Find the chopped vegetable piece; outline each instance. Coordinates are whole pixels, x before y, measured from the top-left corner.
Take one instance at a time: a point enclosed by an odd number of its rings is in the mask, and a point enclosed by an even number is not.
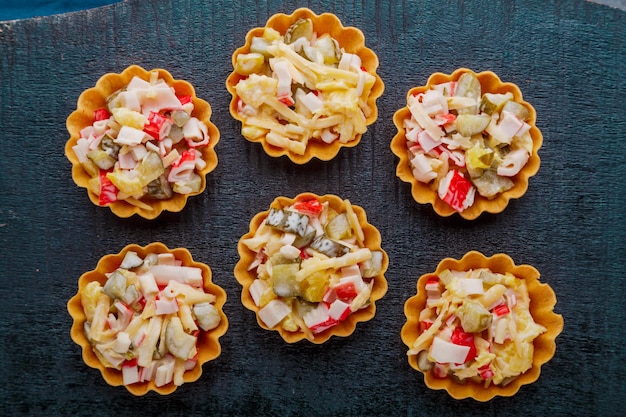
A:
[[[271,278],[272,282],[272,288],[275,294],[281,297],[295,297],[300,295],[300,284],[296,279],[296,274],[300,267],[299,263],[291,263],[289,264],[285,264],[273,265]]]
[[[332,239],[337,240],[346,239],[352,237],[352,229],[346,213],[341,213],[333,218],[326,226],[325,229],[327,236]]]
[[[463,330],[469,333],[474,333],[481,332],[489,327],[491,323],[492,315],[481,303],[471,300],[464,300],[463,304],[459,307],[457,309],[455,313],[460,320]]]
[[[350,252],[349,247],[337,241],[333,240],[329,238],[324,235],[319,235],[310,245],[311,248],[330,257],[337,257],[341,256]]]

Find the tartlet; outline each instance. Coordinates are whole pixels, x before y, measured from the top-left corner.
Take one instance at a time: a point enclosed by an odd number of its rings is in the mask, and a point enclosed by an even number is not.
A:
[[[471,398],[482,402],[490,400],[496,396],[511,396],[518,392],[522,385],[531,384],[538,379],[542,365],[549,361],[554,355],[556,348],[555,340],[563,328],[563,317],[554,312],[556,297],[551,287],[539,281],[539,272],[531,265],[516,265],[508,255],[498,253],[489,258],[476,251],[467,252],[460,260],[445,257],[439,264],[435,271],[421,276],[417,283],[417,294],[406,301],[404,311],[407,320],[401,330],[401,339],[409,349],[408,361],[411,367],[424,374],[424,382],[430,389],[445,390],[455,399]],[[493,273],[502,274],[509,273],[525,282],[530,302],[528,309],[534,321],[533,326],[546,329],[531,341],[534,351],[530,368],[509,382],[503,381],[500,385],[490,384],[486,386],[485,381],[478,382],[469,378],[461,383],[448,376],[436,375],[436,369],[424,370],[420,368],[418,356],[412,350],[416,341],[422,332],[426,332],[429,327],[420,322],[420,313],[426,305],[428,296],[427,285],[439,280],[440,274],[445,271],[463,271],[478,270],[485,267]],[[480,369],[490,373],[482,376],[485,380],[493,377],[488,366]],[[500,304],[498,314],[508,314],[505,306],[502,313]],[[445,323],[451,322],[452,318],[446,318]]]
[[[191,267],[196,272],[201,272],[202,288],[206,294],[213,295],[211,303],[214,307],[211,311],[213,322],[206,331],[199,329],[193,332],[187,328],[187,333],[193,333],[197,339],[195,343],[196,352],[182,376],[182,383],[194,382],[201,377],[203,364],[217,358],[221,352],[219,338],[227,332],[228,321],[223,309],[226,299],[226,292],[219,286],[213,283],[211,269],[205,264],[194,261],[189,251],[183,248],[170,249],[160,242],[155,242],[144,247],[134,244],[127,245],[119,253],[106,255],[99,260],[96,269],[83,274],[78,281],[78,292],[67,302],[67,309],[73,320],[71,331],[71,339],[82,348],[82,356],[85,364],[100,371],[105,381],[112,386],[124,385],[127,390],[138,397],[150,391],[154,391],[162,395],[170,394],[179,387],[174,381],[158,386],[155,381],[156,369],[150,380],[125,385],[122,369],[104,366],[87,336],[86,329],[90,327],[85,308],[91,309],[93,305],[87,307],[83,305],[83,298],[89,304],[101,289],[96,283],[103,287],[109,276],[119,269],[127,254],[132,259],[143,259],[149,254],[156,254],[172,260],[171,256],[184,267]],[[132,337],[133,343],[129,349],[135,349],[136,335]],[[119,312],[112,303],[119,321],[121,320]],[[170,313],[170,319],[180,313]],[[142,305],[141,298],[134,306]],[[198,326],[205,327],[199,320]],[[150,302],[144,305],[144,309],[148,306]],[[175,298],[173,302],[180,302]],[[116,316],[109,316],[112,320]],[[124,367],[124,362],[119,367]]]
[[[219,130],[210,120],[212,110],[209,103],[197,97],[193,86],[186,81],[174,79],[170,73],[163,69],[146,70],[133,64],[120,73],[107,73],[98,80],[95,86],[84,91],[79,97],[76,110],[69,115],[66,124],[70,137],[65,146],[65,155],[72,164],[72,178],[79,187],[86,188],[90,200],[97,206],[107,206],[119,217],[126,218],[136,214],[147,219],[155,219],[162,211],[180,212],[186,204],[188,197],[202,193],[206,187],[206,175],[215,169],[218,162],[215,147],[219,140]],[[160,87],[170,87],[174,94],[158,96],[164,98],[163,102],[152,104],[158,100],[149,97],[151,109],[142,100],[150,94],[135,94],[126,96],[124,101],[115,99],[115,95],[121,90],[127,88],[131,82],[147,91],[145,86],[137,85],[143,81]],[[138,169],[145,159],[145,168],[140,175],[125,175]],[[95,122],[104,133],[97,130],[89,136],[89,129]],[[172,167],[176,167],[177,173],[172,175]],[[119,132],[124,129],[124,139]],[[164,88],[160,92],[169,90]]]
[[[374,317],[376,309],[375,302],[383,297],[387,290],[387,283],[384,274],[388,266],[388,257],[381,247],[381,236],[377,229],[368,223],[364,209],[334,195],[319,196],[312,193],[303,193],[294,198],[278,197],[271,203],[269,210],[258,213],[251,220],[249,230],[238,242],[239,260],[234,269],[235,278],[242,286],[241,300],[244,306],[255,313],[260,327],[278,332],[286,342],[293,343],[306,339],[316,344],[321,344],[333,336],[346,337],[353,333],[358,322],[368,321]],[[295,219],[299,226],[293,229]]]
[[[537,173],[540,163],[538,151],[543,141],[542,134],[536,126],[536,112],[532,105],[523,100],[521,91],[515,84],[501,81],[495,73],[488,71],[476,73],[466,68],[459,68],[451,74],[435,73],[430,76],[426,85],[412,88],[407,95],[407,105],[395,112],[393,119],[397,132],[390,144],[392,152],[399,158],[396,173],[400,180],[411,184],[411,192],[415,201],[421,204],[431,204],[437,214],[446,217],[456,213],[468,220],[476,219],[482,212],[499,213],[505,209],[510,200],[522,197],[527,190],[529,179]],[[475,107],[483,118],[474,121],[486,120],[488,127],[484,128],[481,122],[473,126],[467,122],[471,117],[464,116],[463,130],[454,130],[459,118],[456,110],[446,114],[454,120],[441,119],[434,128],[446,132],[445,140],[460,131],[467,136],[462,148],[447,144],[438,146],[441,142],[430,140],[429,128],[424,129],[425,142],[415,134],[420,130],[408,125],[417,112],[409,110],[410,104],[422,99],[424,93],[434,90],[436,85],[447,96],[456,95],[444,90],[447,83],[458,83],[460,78],[472,74],[480,84],[481,96],[485,103]],[[519,131],[520,138],[504,134],[504,139],[495,140],[492,134],[500,123],[499,119],[507,122],[512,121],[511,126],[522,126]],[[523,119],[516,117],[514,111],[504,111],[504,101],[500,101],[504,94],[508,96],[513,108],[523,114]],[[458,196],[438,186],[445,181],[447,185],[459,179]],[[496,168],[496,163],[502,164],[502,168]],[[438,163],[443,157],[446,164]],[[444,203],[444,197],[449,197],[449,201]],[[484,98],[488,92],[490,101]],[[441,166],[432,168],[435,163]],[[475,127],[481,132],[476,134]],[[480,145],[488,142],[489,146]],[[514,147],[516,152],[509,152]]]
[[[334,158],[342,147],[354,147],[359,143],[366,127],[375,122],[378,114],[376,100],[383,93],[384,84],[376,72],[379,63],[376,54],[365,46],[364,34],[356,27],[345,27],[335,15],[328,13],[317,15],[307,8],[299,8],[290,15],[276,14],[270,17],[264,27],[257,27],[248,32],[245,43],[232,54],[233,71],[227,79],[226,86],[231,95],[230,114],[242,124],[242,134],[248,141],[260,143],[268,156],[277,157],[285,155],[295,164],[304,164],[315,158],[325,161]],[[264,97],[257,93],[245,95],[247,103],[242,100],[240,92],[258,90],[259,85],[268,86]],[[278,80],[277,85],[270,85],[273,76]],[[321,64],[312,64],[316,56]],[[342,84],[341,88],[334,88],[336,83]]]

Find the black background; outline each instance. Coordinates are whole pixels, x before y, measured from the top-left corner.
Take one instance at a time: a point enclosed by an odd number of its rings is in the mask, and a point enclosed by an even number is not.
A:
[[[128,1],[108,7],[57,16],[0,23],[0,323],[0,415],[326,415],[554,415],[618,415],[625,399],[624,300],[626,119],[624,101],[626,13],[586,1],[517,1],[463,0],[371,2],[365,1]],[[188,248],[196,260],[210,265],[214,282],[227,290],[228,333],[221,338],[222,356],[205,365],[202,377],[165,397],[153,393],[135,398],[122,387],[107,386],[99,372],[86,366],[69,335],[71,319],[65,307],[82,273],[94,269],[99,258],[132,243],[146,245],[154,241]],[[251,28],[262,26],[273,13],[289,13],[301,6],[337,15],[345,26],[356,26],[364,32],[367,46],[378,54],[385,92],[378,102],[379,116],[356,148],[343,149],[334,160],[297,166],[285,158],[266,157],[260,145],[246,142],[227,108],[230,98],[224,83],[231,70],[231,55]],[[486,403],[452,399],[446,392],[427,389],[420,374],[409,367],[400,335],[405,300],[414,294],[418,276],[433,271],[443,257],[459,258],[469,250],[510,255],[517,264],[532,264],[557,294],[556,310],[566,321],[553,359],[542,367],[540,378],[509,398],[496,398]],[[364,208],[370,222],[379,229],[391,263],[386,273],[390,290],[377,304],[377,315],[346,338],[333,338],[319,346],[305,341],[292,345],[257,325],[254,314],[243,307],[233,269],[238,259],[236,246],[254,213],[265,210],[277,195],[293,196],[305,191],[336,194]],[[117,218],[109,209],[96,207],[71,179],[71,166],[63,152],[68,136],[64,121],[75,108],[78,96],[107,72],[120,72],[130,64],[167,69],[175,78],[188,80],[213,109],[212,120],[220,130],[217,168],[207,178],[207,191],[190,199],[181,213],[164,213],[155,220]],[[388,145],[396,131],[391,119],[411,87],[424,84],[433,71],[449,73],[460,67],[495,71],[503,81],[516,83],[537,112],[537,124],[544,136],[540,169],[525,195],[497,215],[484,214],[474,221],[436,216],[431,207],[415,204],[408,185],[395,178],[396,160]]]

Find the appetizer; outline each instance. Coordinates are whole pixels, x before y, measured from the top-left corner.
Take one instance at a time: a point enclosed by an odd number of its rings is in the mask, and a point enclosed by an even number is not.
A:
[[[96,87],[83,93],[79,101],[79,108],[68,118],[68,128],[73,136],[66,146],[66,154],[73,164],[73,177],[77,184],[87,188],[91,199],[100,206],[109,206],[118,216],[127,217],[135,213],[147,218],[155,218],[162,210],[179,211],[184,207],[187,197],[201,193],[206,185],[205,177],[218,163],[213,149],[219,138],[217,128],[209,121],[210,111],[209,104],[196,98],[192,86],[183,81],[176,81],[164,70],[147,71],[132,65],[121,74],[108,74],[101,78]]]
[[[336,149],[340,146],[354,146],[376,117],[375,99],[382,91],[382,83],[375,73],[377,60],[373,53],[367,54],[361,50],[347,51],[330,32],[331,28],[324,27],[311,12],[301,14],[283,33],[268,25],[250,36],[245,47],[237,51],[233,56],[234,73],[228,84],[235,101],[230,113],[242,122],[242,135],[249,141],[261,141],[298,161],[304,161],[307,148],[316,147]],[[311,155],[326,159],[335,156]]]
[[[511,396],[518,392],[521,386],[537,381],[542,366],[553,357],[556,347],[555,339],[563,329],[563,318],[554,312],[556,297],[549,285],[539,281],[539,272],[530,265],[515,265],[512,259],[503,253],[488,258],[475,250],[465,254],[460,260],[445,257],[434,272],[422,275],[417,282],[417,294],[409,298],[404,305],[404,312],[407,319],[401,330],[401,339],[408,348],[407,356],[410,366],[423,374],[425,384],[432,389],[444,389],[455,399],[472,398],[479,401],[487,401],[497,396]]]
[[[243,256],[235,272],[241,282],[245,282],[245,298],[254,301],[249,307],[257,311],[259,320],[269,329],[280,329],[282,333],[293,333],[314,341],[324,332],[331,332],[356,313],[369,308],[387,290],[383,275],[387,262],[385,253],[376,243],[375,236],[367,236],[362,226],[363,216],[359,217],[355,212],[362,210],[346,200],[323,198],[310,194],[302,196],[293,201],[274,202],[268,212],[263,213],[257,228],[240,239],[240,251],[250,255]],[[377,235],[367,226],[367,234]]]
[[[160,393],[169,393],[185,382],[196,380],[202,372],[202,364],[218,356],[221,350],[217,340],[227,330],[227,320],[222,310],[226,296],[223,290],[211,282],[211,273],[208,266],[193,261],[189,252],[181,248],[170,251],[162,244],[156,243],[144,248],[131,244],[118,255],[108,255],[99,262],[98,268],[83,275],[79,281],[79,292],[68,302],[68,309],[74,320],[71,338],[83,347],[83,357],[89,366],[100,369],[106,380],[112,385],[123,385],[134,394],[141,395],[152,389]]]
[[[411,90],[407,97],[407,106],[397,112],[394,119],[399,131],[391,145],[393,152],[401,158],[397,173],[403,180],[416,183],[413,192],[419,202],[433,202],[436,210],[445,215],[456,212],[467,218],[475,218],[482,210],[496,212],[504,208],[508,199],[523,194],[527,185],[527,178],[538,169],[537,151],[541,143],[541,135],[534,125],[534,109],[522,99],[518,89],[510,84],[502,84],[494,73],[476,73],[461,69],[450,77],[431,77],[427,86]],[[439,207],[438,200],[448,208]]]

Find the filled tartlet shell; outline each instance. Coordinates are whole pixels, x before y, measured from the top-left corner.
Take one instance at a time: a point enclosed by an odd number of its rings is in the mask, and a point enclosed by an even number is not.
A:
[[[366,125],[371,125],[377,120],[378,112],[376,101],[382,94],[384,90],[384,84],[380,76],[376,73],[379,63],[377,55],[371,49],[366,47],[364,34],[360,29],[353,27],[344,27],[338,17],[330,13],[324,13],[317,15],[308,8],[299,8],[290,15],[279,13],[270,17],[264,27],[257,27],[247,32],[245,44],[237,49],[232,56],[232,67],[236,68],[236,59],[239,54],[249,53],[253,36],[262,36],[265,28],[273,28],[283,35],[291,25],[300,19],[311,18],[314,30],[319,34],[327,33],[337,40],[339,44],[346,52],[358,55],[362,61],[362,65],[376,80],[366,103],[372,111],[366,119]],[[272,157],[279,157],[285,155],[293,162],[297,164],[304,164],[315,158],[325,161],[333,159],[342,147],[354,147],[360,142],[362,134],[358,134],[350,141],[342,143],[337,140],[329,144],[316,140],[309,140],[304,154],[300,155],[270,144],[262,137],[250,141],[260,143],[267,154]],[[245,77],[233,71],[226,81],[226,86],[232,97],[229,109],[232,117],[243,123],[245,119],[237,110],[238,98],[236,92],[236,84]]]
[[[188,197],[200,194],[206,189],[206,175],[215,169],[218,162],[217,155],[214,149],[219,140],[220,134],[218,128],[210,121],[212,110],[208,102],[198,98],[192,85],[186,81],[174,79],[166,69],[156,69],[148,71],[137,65],[131,65],[120,73],[108,73],[99,78],[95,86],[84,91],[79,97],[76,110],[70,114],[66,122],[67,129],[70,134],[70,138],[65,144],[65,155],[72,164],[72,177],[77,186],[87,189],[89,198],[94,204],[99,206],[99,196],[90,190],[88,184],[91,176],[81,165],[72,148],[77,142],[80,137],[80,131],[93,123],[93,115],[95,110],[106,107],[106,100],[111,94],[124,87],[136,76],[149,82],[151,72],[156,71],[163,80],[176,91],[177,95],[191,95],[194,106],[192,115],[202,121],[207,127],[210,139],[208,145],[196,148],[202,153],[202,157],[206,162],[206,166],[200,171],[196,171],[201,178],[201,186],[199,191],[188,194],[182,194],[174,193],[172,197],[164,200],[150,199],[142,199],[141,201],[151,206],[151,210],[138,207],[122,200],[107,204],[113,213],[122,218],[126,218],[136,214],[147,219],[153,219],[159,216],[163,211],[178,212],[182,210],[186,204]]]
[[[135,244],[131,244],[125,247],[117,254],[109,254],[100,259],[95,270],[84,273],[78,280],[78,292],[68,301],[67,308],[69,313],[73,320],[70,334],[72,340],[82,348],[82,358],[88,366],[99,370],[107,383],[112,386],[124,385],[121,370],[105,367],[95,354],[85,334],[84,327],[86,318],[81,301],[81,293],[89,282],[98,281],[102,286],[106,281],[105,273],[112,272],[118,268],[127,252],[133,251],[143,258],[149,253],[171,253],[186,266],[201,267],[205,292],[213,294],[217,297],[214,304],[220,315],[220,324],[215,328],[207,332],[201,331],[197,339],[198,363],[194,368],[184,373],[184,384],[198,380],[202,373],[202,368],[205,363],[215,359],[220,355],[222,349],[218,339],[225,334],[228,328],[228,321],[223,309],[227,297],[225,291],[219,286],[213,283],[211,269],[205,264],[194,261],[189,251],[183,248],[168,249],[163,243],[156,242],[144,247]],[[178,388],[173,382],[157,388],[153,380],[124,386],[132,395],[141,396],[150,391],[154,391],[162,395],[168,395]]]
[[[469,221],[475,219],[485,212],[496,214],[502,212],[506,207],[511,199],[521,198],[527,190],[529,179],[538,172],[540,164],[538,152],[543,142],[543,137],[540,131],[536,126],[536,111],[532,105],[523,100],[522,92],[514,83],[502,82],[496,74],[490,71],[476,73],[481,86],[482,94],[489,93],[512,93],[514,100],[524,105],[529,112],[530,135],[533,143],[533,147],[529,160],[519,173],[511,178],[514,183],[513,188],[496,196],[492,199],[485,198],[476,192],[474,204],[458,214]],[[399,159],[396,171],[397,177],[403,181],[411,184],[411,192],[415,201],[421,204],[431,204],[435,212],[442,217],[448,217],[457,212],[446,203],[439,198],[434,182],[426,183],[419,182],[413,175],[406,144],[406,139],[403,121],[411,118],[411,113],[406,105],[394,113],[393,120],[398,132],[393,138],[390,145],[392,151]],[[451,74],[435,73],[429,77],[426,85],[412,88],[407,95],[407,101],[410,96],[423,93],[437,84],[458,80],[463,73],[472,71],[466,68],[459,68]]]
[[[257,278],[255,270],[248,271],[248,267],[254,260],[256,254],[243,244],[242,240],[252,237],[268,215],[269,210],[258,213],[250,220],[249,232],[242,236],[237,247],[240,259],[234,269],[235,278],[242,286],[241,301],[244,306],[255,313],[259,326],[267,330],[276,330],[287,343],[293,343],[306,339],[313,343],[318,344],[325,343],[331,336],[347,337],[355,331],[357,323],[370,320],[375,316],[376,308],[375,302],[380,299],[386,294],[388,286],[384,275],[389,263],[388,256],[381,246],[381,236],[378,230],[367,222],[365,211],[360,206],[352,205],[353,210],[357,216],[365,237],[364,246],[372,250],[380,250],[383,254],[382,268],[380,274],[373,278],[374,282],[370,298],[370,304],[366,307],[350,314],[347,319],[325,331],[314,335],[314,339],[308,339],[303,331],[291,332],[284,329],[279,324],[270,329],[258,316],[259,310],[251,296],[249,289],[253,281]],[[339,211],[345,211],[345,205],[342,199],[334,195],[318,196],[312,193],[302,193],[294,198],[278,197],[271,203],[271,208],[281,208],[289,206],[298,201],[304,201],[312,199],[317,199],[323,202],[329,201],[329,206]]]
[[[424,382],[430,388],[436,390],[445,390],[455,399],[471,398],[483,402],[488,401],[497,396],[509,397],[517,393],[522,385],[531,384],[538,379],[542,365],[549,361],[555,355],[556,345],[555,339],[562,331],[564,322],[562,316],[554,312],[556,301],[555,293],[549,285],[539,281],[540,273],[531,265],[515,265],[512,259],[506,254],[496,254],[489,258],[478,252],[472,251],[467,253],[459,260],[448,258],[442,260],[435,271],[421,276],[417,283],[417,294],[407,300],[404,306],[404,313],[407,320],[401,330],[401,339],[410,350],[419,335],[419,315],[426,303],[426,296],[425,286],[428,279],[437,277],[439,273],[447,269],[464,271],[480,268],[487,268],[496,273],[511,273],[517,277],[525,280],[530,300],[530,312],[535,322],[545,327],[548,330],[533,340],[534,352],[532,367],[505,386],[499,386],[492,384],[487,388],[482,385],[469,381],[461,385],[450,378],[436,378],[432,372],[425,372],[419,369],[416,355],[407,356],[411,367],[424,374]]]

